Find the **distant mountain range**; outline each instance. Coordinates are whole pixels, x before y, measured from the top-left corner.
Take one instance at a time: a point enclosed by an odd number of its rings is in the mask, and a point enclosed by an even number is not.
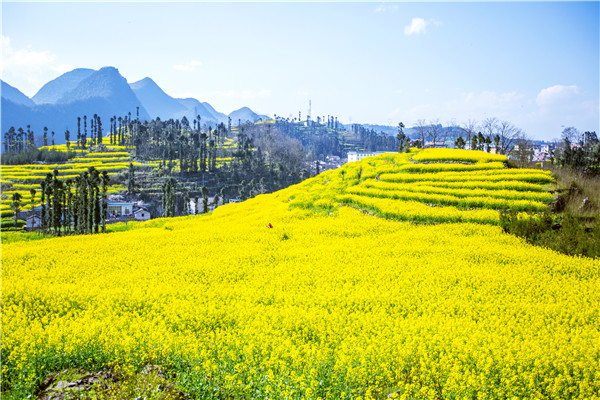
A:
[[[64,131],[68,129],[75,134],[77,129],[77,117],[99,115],[106,130],[109,126],[111,116],[123,116],[130,113],[134,119],[139,106],[140,120],[149,120],[158,117],[163,120],[187,118],[190,122],[199,115],[203,124],[214,126],[221,122],[227,123],[229,116],[236,125],[238,120],[254,122],[270,117],[257,114],[247,107],[243,107],[227,115],[217,111],[208,103],[191,98],[181,99],[173,98],[166,93],[149,77],[130,84],[115,67],[105,67],[97,70],[81,68],[68,72],[45,84],[31,99],[16,88],[3,81],[0,88],[1,100],[0,130],[3,135],[13,125],[16,129],[30,125],[36,136],[40,138],[44,127],[56,132],[56,143],[64,143]]]

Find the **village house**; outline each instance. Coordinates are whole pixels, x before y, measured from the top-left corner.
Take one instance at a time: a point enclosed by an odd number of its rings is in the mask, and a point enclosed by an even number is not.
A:
[[[369,157],[378,155],[388,153],[387,151],[366,152],[361,152],[352,151],[348,152],[348,162],[353,162],[358,161],[366,157]]]
[[[107,205],[107,217],[113,217],[130,216],[133,212],[133,208],[136,203],[130,202],[108,202]]]
[[[134,217],[136,220],[140,220],[143,221],[151,219],[151,215],[150,215],[149,211],[144,208],[139,208],[134,211]]]
[[[113,202],[107,202],[107,217],[110,221],[112,219],[133,218],[137,220],[147,220],[151,219],[151,213],[144,207],[137,204],[139,203],[129,202]]]

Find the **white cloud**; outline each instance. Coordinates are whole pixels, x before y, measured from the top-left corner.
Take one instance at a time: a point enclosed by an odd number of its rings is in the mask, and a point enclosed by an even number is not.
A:
[[[567,86],[558,84],[541,90],[536,98],[536,103],[541,107],[545,107],[567,102],[572,101],[576,96],[580,94],[579,88],[575,85],[571,85]]]
[[[70,65],[58,62],[58,57],[53,53],[46,51],[37,51],[30,48],[20,49],[13,48],[10,37],[2,35],[0,35],[2,51],[2,72],[4,79],[8,78],[17,81],[16,84],[20,81],[24,81],[30,85],[37,85],[43,83],[59,74],[66,72],[74,68]]]
[[[222,97],[232,98],[247,99],[253,99],[267,97],[271,95],[271,91],[267,89],[262,89],[257,91],[249,90],[242,90],[238,91],[230,89],[231,90],[221,91],[219,90],[215,91],[215,94]]]
[[[202,66],[202,62],[200,61],[193,60],[185,64],[175,65],[174,64],[173,68],[178,71],[192,72],[196,70],[196,68]]]
[[[427,31],[427,27],[431,25],[441,25],[441,22],[433,19],[426,20],[422,18],[412,18],[412,19],[410,24],[404,27],[404,35],[413,35],[425,33]]]
[[[413,18],[410,25],[405,26],[404,29],[404,34],[407,35],[411,35],[425,33],[427,28],[428,22],[421,18]]]

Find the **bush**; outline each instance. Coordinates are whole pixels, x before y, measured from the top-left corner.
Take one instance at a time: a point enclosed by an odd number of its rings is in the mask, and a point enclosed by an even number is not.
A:
[[[1,221],[1,225],[2,229],[15,227],[18,228],[22,228],[26,223],[26,221],[18,219],[16,225],[15,224],[15,220],[12,218],[2,218]]]
[[[579,217],[569,214],[564,215],[561,219],[554,220],[551,214],[547,212],[531,216],[526,214],[519,214],[513,210],[500,212],[500,223],[505,232],[525,238],[529,243],[540,246],[547,247],[568,255],[580,255],[590,257],[600,257],[600,222],[599,218]]]

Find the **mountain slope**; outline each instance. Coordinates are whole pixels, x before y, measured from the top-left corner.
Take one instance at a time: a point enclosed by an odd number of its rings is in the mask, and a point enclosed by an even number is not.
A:
[[[146,77],[139,81],[132,83],[129,85],[152,119],[158,117],[164,120],[166,119],[175,118],[176,115],[183,115],[189,110],[177,100],[166,93],[150,78]]]
[[[207,123],[212,124],[222,122],[224,122],[219,119],[214,117],[214,116],[205,106],[206,103],[202,103],[196,99],[192,98],[187,98],[183,99],[177,99],[178,102],[186,108],[185,116],[191,121],[199,115],[200,115],[202,124]]]
[[[1,84],[0,91],[2,98],[10,101],[16,104],[19,104],[27,106],[34,106],[35,104],[33,100],[28,97],[23,93],[14,87],[3,81],[0,81]]]
[[[237,123],[239,119],[243,123],[248,121],[254,123],[262,118],[257,114],[247,107],[243,107],[230,113],[229,116],[232,120],[232,123],[238,124]]]
[[[202,102],[202,104],[206,109],[214,118],[220,122],[227,123],[229,117],[225,114],[217,111],[207,102]]]
[[[85,68],[79,68],[72,71],[68,72],[45,84],[31,99],[37,104],[57,104],[65,94],[73,90],[85,79],[97,71]]]

